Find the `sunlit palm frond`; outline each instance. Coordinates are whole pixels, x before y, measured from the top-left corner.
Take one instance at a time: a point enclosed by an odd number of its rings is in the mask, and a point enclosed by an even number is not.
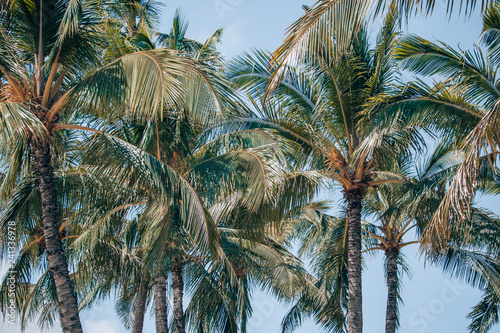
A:
[[[428,241],[436,237],[439,243],[447,239],[448,232],[447,223],[450,216],[456,216],[463,220],[468,220],[471,211],[470,202],[478,185],[479,165],[481,157],[486,156],[491,166],[496,158],[496,154],[498,151],[498,136],[496,130],[500,124],[499,109],[498,102],[481,120],[476,127],[467,137],[463,144],[464,154],[464,159],[459,167],[455,176],[441,204],[435,214],[431,223],[428,227],[428,231],[424,237]],[[488,157],[491,153],[494,157]]]
[[[212,219],[207,212],[202,199],[190,183],[174,169],[163,163],[151,155],[124,141],[108,135],[103,135],[96,146],[91,150],[93,154],[88,156],[94,164],[97,172],[117,179],[122,183],[126,183],[135,178],[141,185],[151,189],[153,195],[158,193],[159,207],[165,207],[161,202],[166,202],[175,198],[180,199],[180,216],[187,229],[192,235],[196,243],[201,247],[213,249],[217,235]],[[104,157],[108,162],[95,165],[96,160],[101,162]],[[114,159],[108,159],[112,152]]]
[[[178,78],[183,76],[186,72],[187,62],[173,51],[166,49],[155,49],[157,50],[145,51],[126,55],[87,76],[68,93],[68,98],[71,106],[79,108],[83,111],[91,111],[104,118],[113,119],[117,117],[117,105],[121,105],[119,112],[144,119],[154,119],[159,118],[164,110],[178,104],[184,90]],[[62,107],[62,105],[55,104],[50,112],[56,112],[57,107]],[[145,96],[149,96],[146,100]]]
[[[316,56],[326,49],[333,52],[329,53],[336,58],[348,51],[351,46],[351,42],[361,28],[364,21],[373,2],[369,1],[348,0],[346,1],[330,0],[328,1],[318,1],[301,16],[301,18],[288,28],[288,33],[284,43],[273,53],[273,62],[280,64],[280,70],[276,71],[269,87],[269,91],[273,90],[278,86],[279,82],[291,67],[296,66],[302,59],[307,59],[313,62],[317,61]],[[334,59],[327,59],[330,61]]]
[[[42,122],[23,104],[4,102],[0,104],[0,113],[1,117],[0,121],[0,141],[4,150],[8,145],[10,140],[24,140],[25,142],[29,139],[44,141],[49,137],[46,129]]]

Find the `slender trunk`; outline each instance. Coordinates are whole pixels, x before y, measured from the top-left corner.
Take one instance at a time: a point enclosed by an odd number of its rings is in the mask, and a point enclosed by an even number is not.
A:
[[[144,320],[146,308],[146,298],[147,294],[146,285],[145,281],[141,281],[137,295],[134,303],[133,316],[133,328],[132,333],[142,333],[143,331]]]
[[[183,271],[183,266],[181,262],[173,259],[172,264],[172,275],[173,279],[172,281],[173,295],[174,299],[173,301],[174,319],[174,323],[175,333],[185,333],[185,328],[183,306],[183,294],[184,284],[182,275]]]
[[[50,143],[35,143],[32,145],[35,158],[36,168],[41,198],[43,231],[46,249],[45,251],[50,271],[54,280],[59,306],[59,310],[61,325],[64,333],[76,333],[83,332],[79,316],[77,299],[75,295],[72,282],[69,275],[68,264],[64,252],[62,242],[59,235],[59,229],[60,225],[58,215],[56,189],[51,161]]]
[[[43,0],[40,0],[39,3],[40,8],[39,17],[39,30],[38,53],[36,58],[35,56],[35,65],[36,93],[37,97],[41,97],[43,93],[43,84],[44,80],[43,67],[44,63],[43,42]],[[51,89],[48,86],[47,89]]]
[[[397,264],[397,260],[399,252],[397,248],[392,248],[385,251],[387,263],[386,272],[386,281],[388,289],[388,293],[386,315],[386,333],[395,333],[397,324],[397,300],[398,294],[397,290],[398,286]]]
[[[166,275],[162,272],[155,280],[155,309],[156,331],[158,333],[168,333],[168,324],[167,309],[166,286]]]
[[[346,199],[348,203],[347,213],[348,233],[348,333],[361,333],[363,327],[362,304],[362,290],[361,267],[361,215],[362,201],[364,194],[363,189],[357,189],[346,192]]]

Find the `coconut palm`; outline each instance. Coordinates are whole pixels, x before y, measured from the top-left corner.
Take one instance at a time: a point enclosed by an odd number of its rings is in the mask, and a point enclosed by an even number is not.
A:
[[[71,17],[72,11],[68,10],[69,2],[58,6],[54,1],[31,5],[21,2],[9,2],[7,11],[2,12],[1,38],[2,52],[1,68],[2,74],[2,119],[9,118],[11,113],[16,118],[29,113],[31,122],[26,122],[25,127],[9,131],[3,126],[2,137],[4,146],[25,136],[21,148],[19,142],[16,148],[31,149],[30,154],[35,162],[41,197],[43,213],[44,236],[47,256],[52,276],[57,289],[58,305],[62,327],[67,331],[81,332],[81,326],[78,315],[77,302],[69,276],[68,268],[59,234],[59,222],[55,184],[51,162],[49,129],[41,124],[43,120],[47,120],[48,111],[55,104],[48,105],[52,88],[53,98],[61,85],[65,75],[60,75],[61,79],[52,87],[59,63],[67,64],[78,54],[82,60],[73,70],[77,71],[79,65],[92,61],[95,57],[95,46],[85,42],[85,35],[89,36],[92,30],[82,29],[83,34],[78,34],[78,29],[88,25],[90,18],[88,14],[78,21]],[[44,89],[46,83],[44,63],[49,55],[53,64],[50,77],[47,78],[49,89]],[[18,170],[11,169],[3,183],[12,186],[16,180]],[[71,31],[67,31],[58,38],[57,29],[68,30],[70,22],[76,25],[67,39],[62,39]],[[74,44],[79,38],[83,47],[80,49]],[[36,128],[40,128],[38,135],[34,136]],[[65,53],[61,47],[65,41]],[[62,51],[53,54],[53,49]],[[57,111],[49,117],[54,117]]]
[[[142,238],[142,245],[147,251],[146,263],[152,264],[168,259],[175,283],[174,289],[174,317],[182,330],[182,273],[186,257],[184,253],[191,252],[195,243],[195,252],[200,252],[207,256],[207,250],[218,246],[199,240],[207,232],[213,240],[217,239],[217,231],[213,229],[212,217],[205,206],[217,198],[234,198],[225,205],[233,205],[241,201],[250,212],[259,206],[263,196],[276,189],[263,182],[275,178],[270,184],[278,186],[280,168],[279,163],[273,161],[272,147],[263,147],[242,150],[236,145],[222,153],[216,153],[219,149],[214,142],[190,152],[195,137],[186,120],[172,121],[136,127],[138,135],[134,136],[133,130],[128,132],[128,137],[137,141],[142,149],[136,147],[114,136],[101,137],[101,141],[96,141],[89,158],[100,163],[94,167],[101,171],[112,168],[121,169],[125,166],[130,171],[120,175],[120,179],[134,179],[144,187],[169,185],[162,182],[163,174],[167,171],[177,174],[182,183],[170,185],[173,189],[162,196],[153,196],[148,192],[144,198],[135,199],[148,203],[145,210],[141,215],[141,220],[149,226]],[[198,216],[187,221],[181,203],[183,191],[190,191],[196,194],[197,201],[190,204],[197,210]],[[102,224],[94,224],[86,235],[77,241],[85,243],[85,237],[99,238],[98,235],[107,228]],[[108,164],[102,164],[102,156],[115,152],[115,159]],[[159,148],[161,160],[147,153],[148,150],[155,154]],[[157,147],[157,133],[161,142],[169,143]],[[243,191],[239,200],[236,190]],[[223,211],[227,209],[222,205],[218,208]],[[182,185],[181,192],[175,188]],[[192,237],[192,242],[184,243]],[[136,175],[138,167],[141,174]]]
[[[81,332],[81,326],[78,315],[78,307],[58,230],[60,224],[58,216],[53,171],[51,163],[53,134],[58,130],[79,129],[92,130],[77,122],[78,115],[86,114],[103,115],[112,118],[125,109],[127,114],[136,117],[154,118],[160,115],[159,109],[175,104],[175,100],[182,95],[182,82],[188,82],[194,73],[200,79],[198,87],[207,87],[212,81],[203,76],[204,72],[191,61],[169,50],[161,49],[127,55],[106,65],[100,61],[101,49],[105,44],[98,30],[101,26],[99,20],[100,7],[93,3],[81,3],[52,1],[36,2],[10,1],[6,11],[2,12],[0,37],[3,51],[0,62],[0,69],[2,73],[2,140],[3,154],[12,161],[16,159],[28,163],[32,158],[33,164],[31,168],[21,163],[13,163],[4,180],[2,188],[6,194],[13,188],[21,171],[30,169],[36,172],[39,182],[43,212],[44,236],[47,248],[46,254],[57,292],[61,324],[64,331]],[[201,98],[206,102],[213,97],[216,90],[212,89]],[[217,110],[221,110],[224,98],[217,98]],[[93,73],[88,70],[98,68]]]
[[[472,286],[480,289],[484,293],[478,304],[473,307],[467,317],[472,320],[467,330],[473,333],[485,333],[491,331],[494,325],[498,323],[500,304],[498,300],[500,282],[499,278],[500,266],[498,251],[498,243],[499,221],[498,216],[487,210],[472,206],[469,219],[465,222],[459,218],[451,222],[449,241],[445,250],[429,253],[429,262],[441,268],[452,277],[459,279]]]
[[[206,144],[198,138],[204,139],[201,124],[189,115],[191,104],[187,104],[185,109],[170,111],[168,118],[144,124],[128,121],[120,121],[112,125],[102,124],[107,130],[98,140],[90,138],[91,146],[84,163],[95,173],[114,177],[114,182],[127,184],[138,183],[136,203],[146,207],[140,218],[147,232],[141,236],[140,246],[148,253],[144,259],[149,268],[156,267],[157,262],[169,261],[169,267],[160,267],[155,286],[164,285],[165,275],[170,269],[174,279],[174,325],[182,332],[184,327],[182,301],[183,287],[182,276],[187,252],[198,251],[207,256],[207,249],[217,247],[212,241],[218,238],[212,224],[212,219],[205,206],[216,199],[224,202],[226,197],[229,205],[242,204],[250,213],[267,200],[265,195],[272,195],[271,191],[279,191],[280,172],[281,168],[273,152],[276,148],[270,140],[266,146],[250,149],[250,141],[229,141],[224,138],[214,138]],[[104,219],[101,223],[95,223],[75,242],[81,246],[101,240],[108,227]],[[186,200],[196,200],[188,203],[194,212],[191,217],[185,209],[186,193],[196,196]],[[227,209],[225,204],[218,207],[220,213]],[[113,159],[108,158],[113,153]]]
[[[219,56],[215,51],[215,45],[218,41],[219,31],[204,44],[185,38],[187,24],[178,9],[175,14],[172,28],[170,34],[162,34],[154,31],[157,15],[157,9],[154,2],[148,1],[147,3],[133,2],[111,6],[111,17],[118,19],[118,25],[124,25],[125,29],[117,30],[114,54],[121,54],[133,51],[137,49],[154,49],[157,45],[179,51],[186,56],[190,57],[214,66],[212,70],[217,70],[215,66],[219,65]],[[183,285],[182,279],[183,267],[182,249],[168,248],[165,260],[170,263],[167,268],[162,265],[155,280],[155,306],[156,328],[158,333],[168,332],[166,287],[167,271],[171,271],[173,276],[174,302],[174,323],[177,331],[184,332],[184,321],[182,301]],[[156,149],[150,152],[160,158],[161,153],[159,143],[176,142],[179,146],[174,154],[181,154],[191,143],[192,137],[184,136],[179,137],[173,136],[167,138],[157,133]],[[147,141],[147,137],[153,133],[146,130],[146,135],[142,137],[142,149],[152,148],[143,145],[153,144]],[[169,129],[173,133],[187,128],[179,129],[175,125]],[[134,323],[134,329],[142,330],[142,326]],[[182,230],[181,226],[177,225],[171,229]],[[192,94],[190,98],[196,98],[196,94]],[[137,294],[136,298],[140,299],[141,294]],[[175,237],[176,241],[184,237]],[[191,107],[191,114],[196,108]],[[203,104],[203,102],[197,101],[195,103]],[[129,45],[129,47],[122,47],[122,45]],[[160,131],[157,126],[155,131]],[[187,99],[184,103],[190,103]]]
[[[395,213],[394,210],[398,211],[402,204],[398,201],[402,195],[403,188],[393,186],[375,191],[369,196],[366,204],[368,211],[372,211],[378,217],[377,221],[378,223],[368,226],[365,232],[377,242],[377,243],[365,250],[368,251],[380,250],[385,252],[385,274],[388,291],[387,298],[386,316],[385,333],[395,333],[399,325],[398,306],[400,298],[400,288],[401,272],[408,272],[408,268],[404,260],[401,250],[405,247],[412,244],[419,244],[419,240],[407,241],[403,240],[403,237],[416,226],[414,218],[408,215]]]
[[[15,248],[19,250],[15,255],[11,254],[16,274],[16,287],[15,291],[16,309],[20,315],[21,326],[23,330],[28,321],[36,320],[42,328],[53,325],[57,318],[57,296],[53,278],[48,269],[47,259],[45,255],[46,244],[42,221],[40,198],[40,193],[36,183],[36,177],[26,177],[16,187],[11,198],[4,207],[0,221],[2,230],[8,231],[8,226],[15,222],[16,227],[15,240]],[[55,176],[58,192],[58,211],[60,211],[61,224],[59,228],[59,235],[67,250],[65,251],[69,262],[73,262],[81,254],[72,252],[71,246],[73,242],[82,232],[86,220],[91,219],[96,215],[100,215],[100,211],[110,209],[115,203],[104,198],[96,203],[91,198],[102,196],[106,192],[97,190],[95,179],[84,172],[74,169],[68,169],[61,171],[57,167]],[[75,284],[76,292],[81,300],[80,306],[87,306],[90,288],[79,283],[82,272],[81,267],[77,267],[70,277]],[[1,310],[5,313],[11,297],[8,293],[7,280],[11,274],[7,273],[3,280],[1,291]],[[2,237],[2,251],[7,253],[7,247],[12,245],[6,237]],[[79,208],[84,206],[89,212]],[[107,261],[104,267],[109,267]]]
[[[112,286],[111,280],[123,287],[117,305],[117,309],[126,326],[131,326],[130,320],[133,302],[139,306],[134,308],[138,315],[134,315],[133,326],[138,332],[142,327],[135,317],[140,318],[144,315],[143,299],[141,283],[151,284],[151,280],[146,271],[157,271],[153,278],[155,287],[155,314],[157,321],[157,332],[164,332],[168,331],[166,288],[166,276],[170,270],[178,283],[174,283],[174,324],[183,332],[182,277],[183,253],[186,249],[180,240],[187,239],[190,233],[199,248],[213,247],[212,241],[214,237],[209,215],[204,212],[203,202],[184,175],[186,159],[190,155],[202,127],[203,122],[215,113],[219,113],[225,105],[230,89],[224,80],[220,80],[208,92],[204,92],[207,82],[193,83],[182,97],[182,102],[177,105],[165,105],[166,120],[150,120],[145,123],[135,121],[130,117],[125,117],[117,121],[105,121],[88,118],[84,121],[106,130],[107,134],[102,137],[100,141],[90,136],[89,142],[95,142],[91,150],[106,147],[126,159],[135,153],[160,164],[151,166],[153,173],[144,166],[137,168],[138,159],[133,158],[129,175],[123,178],[123,165],[108,160],[106,172],[97,174],[105,174],[114,183],[122,184],[126,187],[139,186],[131,195],[136,204],[125,203],[110,211],[111,214],[132,209],[132,214],[138,214],[133,210],[149,205],[140,221],[141,228],[153,222],[152,231],[139,235],[133,251],[125,240],[116,239],[115,234],[125,235],[123,229],[109,224],[108,218],[95,222],[95,226],[86,225],[86,230],[75,243],[77,249],[90,255],[87,250],[103,243],[110,236],[109,245],[111,253],[117,250],[117,244],[121,244],[122,250],[137,261],[148,261],[149,265],[146,270],[140,263],[135,269],[125,269],[121,260],[116,260],[115,267],[122,267],[123,275],[117,271],[117,278],[109,280],[112,276],[104,276],[105,286]],[[182,55],[186,60],[195,57],[201,74],[210,84],[216,82],[219,62],[215,47],[218,37],[212,37],[204,44],[192,41],[190,50],[179,49]],[[83,166],[92,173],[96,162],[102,163],[102,152],[98,152],[96,157],[88,152]],[[143,184],[148,187],[158,179],[158,171],[160,175],[174,178],[152,186],[154,190],[145,192]],[[107,294],[109,290],[98,289],[104,282],[97,281],[94,293]],[[179,30],[179,13],[174,19],[174,28]],[[159,228],[163,228],[163,238],[159,239],[155,233]],[[89,267],[88,272],[99,271],[98,267]],[[123,225],[128,225],[134,221],[124,221]],[[168,40],[164,35],[164,42],[169,47]],[[216,95],[216,102],[212,103],[211,98]],[[189,212],[185,211],[185,205],[189,205]],[[134,283],[128,283],[126,279],[133,279]],[[178,79],[187,81],[189,77]],[[147,214],[153,210],[152,216]],[[194,52],[191,56],[187,51]],[[184,228],[189,223],[188,230]]]
[[[216,49],[217,43],[220,42],[220,38],[222,34],[222,29],[218,29],[204,44],[197,41],[187,38],[186,34],[189,24],[179,8],[174,12],[174,15],[171,29],[169,33],[156,33],[156,40],[158,45],[172,49],[181,51],[199,60],[203,59],[207,63],[217,64],[221,62],[221,58]]]
[[[182,226],[177,208],[173,208],[169,217],[172,221],[168,227],[170,235],[164,241],[170,244],[164,248],[165,260],[170,262],[169,268],[161,266],[155,281],[155,309],[157,333],[164,333],[168,331],[166,294],[165,296],[167,273],[169,269],[172,275],[173,303],[173,324],[175,333],[185,333],[184,309],[183,305],[184,283],[183,278],[186,255],[195,246],[184,241],[188,236]],[[184,54],[206,64],[213,71],[217,71],[221,61],[215,48],[222,30],[219,30],[203,44],[186,38],[187,23],[178,9],[174,16],[172,28],[170,34],[158,34],[158,44],[174,50],[178,50]],[[157,141],[156,155],[158,159],[166,159],[171,167],[175,169],[180,167],[184,162],[180,160],[187,157],[191,154],[192,146],[197,141],[196,136],[200,130],[197,126],[193,126],[181,116],[179,120],[169,123],[171,135],[168,139],[163,135],[160,141],[159,126],[155,126]],[[147,151],[152,142],[147,140],[149,133],[141,138],[142,148]],[[161,152],[158,146],[159,141],[163,143],[170,142],[169,152]],[[190,114],[194,111],[192,106],[188,106]],[[174,207],[180,205],[174,202]],[[173,132],[177,134],[172,136]]]
[[[453,149],[453,145],[440,144],[426,161],[416,168],[417,174],[408,184],[393,184],[385,188],[381,188],[367,196],[366,206],[369,212],[375,212],[377,219],[371,230],[365,231],[369,237],[373,237],[378,242],[366,251],[384,250],[386,255],[386,275],[389,293],[386,321],[386,331],[394,332],[397,327],[397,308],[399,296],[399,279],[398,272],[406,271],[402,258],[394,259],[394,252],[400,254],[403,247],[413,244],[422,244],[423,240],[421,236],[444,197],[447,187],[459,168],[463,153]],[[482,300],[483,304],[492,294],[495,287],[498,283],[497,272],[498,268],[497,243],[491,236],[498,232],[498,219],[487,210],[472,206],[471,218],[463,222],[457,216],[449,221],[451,230],[449,246],[445,251],[438,250],[429,252],[426,259],[431,263],[441,267],[445,272],[455,276],[474,286],[480,286],[487,296]],[[486,157],[480,159],[479,183],[482,190],[492,193],[496,177],[490,167]],[[491,319],[497,311],[493,302],[489,313],[483,313],[483,318],[476,312],[473,324],[469,327],[472,332],[481,332],[494,323]],[[409,241],[402,241],[411,229],[415,229],[417,238]],[[474,325],[478,330],[471,330]]]
[[[384,187],[370,189],[364,200],[364,212],[367,217],[374,216],[373,222],[363,221],[364,253],[375,251],[384,251],[386,280],[388,291],[386,318],[386,332],[395,332],[398,326],[398,303],[400,299],[400,279],[403,272],[409,272],[402,254],[402,249],[407,246],[421,243],[419,236],[443,198],[447,185],[455,173],[460,162],[459,154],[448,146],[438,146],[434,153],[417,171],[416,177],[405,184],[391,184]],[[344,332],[345,326],[345,294],[347,289],[346,244],[345,217],[334,218],[318,211],[313,210],[289,221],[288,233],[283,236],[291,240],[298,239],[300,243],[299,253],[312,261],[312,267],[318,280],[317,289],[309,288],[307,292],[291,309],[282,321],[283,332],[291,332],[300,325],[304,317],[311,316],[315,321],[331,331]],[[475,319],[469,328],[476,327],[486,328],[494,323],[497,310],[494,291],[498,279],[496,275],[498,264],[496,257],[496,240],[489,238],[497,232],[498,221],[490,212],[473,207],[473,217],[465,227],[458,221],[453,221],[453,246],[446,253],[434,252],[427,257],[430,262],[473,285],[477,282],[485,292],[485,297],[470,316]],[[400,173],[410,176],[413,165],[408,163],[414,159],[396,163]],[[493,193],[492,172],[484,172],[485,177],[481,183]],[[413,229],[417,231],[414,239],[407,239]],[[483,169],[490,171],[487,162],[483,160]],[[486,304],[490,305],[489,311],[486,311]],[[480,317],[481,310],[484,317]],[[477,329],[472,332],[481,332]]]
[[[404,154],[410,146],[418,146],[419,135],[410,128],[394,128],[390,131],[374,130],[370,119],[361,118],[366,103],[376,96],[388,94],[392,89],[391,83],[398,79],[392,55],[397,33],[395,13],[393,9],[387,16],[374,50],[369,51],[365,30],[361,30],[347,54],[339,59],[332,62],[328,48],[318,54],[315,63],[302,63],[297,70],[289,69],[288,75],[261,107],[261,115],[242,121],[249,126],[271,128],[303,147],[302,154],[295,152],[291,158],[294,164],[319,171],[341,186],[347,206],[349,263],[349,300],[350,332],[360,332],[362,328],[361,261],[361,219],[362,201],[368,189],[386,183],[404,181],[402,177],[388,171],[391,157]],[[258,52],[255,60],[250,56],[235,61],[230,77],[243,88],[248,90],[251,97],[257,100],[265,90],[275,67],[268,71],[270,57]]]
[[[406,85],[398,96],[386,96],[373,104],[382,103],[387,106],[383,124],[390,127],[392,123],[405,123],[436,134],[443,138],[446,145],[453,144],[456,149],[464,152],[463,161],[450,185],[446,195],[424,235],[424,239],[435,246],[445,247],[449,234],[448,222],[450,214],[457,215],[464,220],[469,219],[470,201],[478,184],[478,178],[481,174],[483,160],[487,158],[492,167],[496,164],[498,147],[497,105],[500,96],[497,88],[498,50],[497,28],[500,23],[499,18],[500,10],[498,5],[490,5],[483,16],[483,34],[482,41],[487,48],[484,52],[476,45],[472,51],[458,51],[443,43],[433,43],[417,36],[407,36],[402,39],[396,50],[396,56],[401,62],[402,67],[420,76],[442,76],[444,80],[429,84],[419,79]]]
[[[214,246],[220,252],[214,259],[207,250],[214,245],[199,241],[199,232],[213,232],[211,219],[215,216],[229,226],[238,226],[238,230],[247,236],[246,241],[259,238],[265,228],[260,222],[261,218],[279,219],[281,214],[277,214],[275,206],[285,209],[289,204],[312,197],[319,176],[311,172],[307,174],[300,172],[285,175],[283,169],[286,164],[276,141],[269,136],[256,138],[245,133],[212,137],[212,131],[208,132],[208,143],[202,126],[186,114],[172,113],[165,119],[156,123],[141,124],[128,122],[119,122],[106,130],[99,140],[91,138],[92,145],[85,162],[95,174],[115,176],[114,182],[136,182],[138,187],[136,204],[144,207],[140,215],[142,229],[146,231],[141,237],[140,246],[146,253],[144,262],[153,272],[158,262],[169,261],[168,267],[163,267],[160,272],[172,272],[174,282],[174,327],[182,331],[184,318],[182,305],[183,287],[183,276],[185,268],[201,262],[210,262],[217,267],[225,267],[229,282],[234,282],[236,274],[233,264],[225,253],[223,244]],[[100,223],[94,223],[74,243],[89,248],[87,244],[102,240],[109,229],[105,219]],[[193,203],[199,216],[187,221],[180,203],[185,190],[196,194],[197,202]],[[175,173],[183,182],[170,185],[163,182],[165,170]],[[235,206],[240,213],[235,220],[230,212]],[[164,191],[157,194],[155,187],[167,187]],[[298,189],[301,193],[293,193],[290,189]],[[119,233],[110,231],[111,236]]]
[[[444,198],[447,187],[459,168],[463,153],[454,150],[454,145],[440,144],[432,155],[416,168],[416,175],[407,184],[393,184],[372,191],[367,197],[366,204],[367,212],[371,212],[376,217],[376,221],[366,233],[370,237],[374,238],[377,243],[365,251],[384,250],[386,258],[386,278],[388,289],[388,297],[386,317],[386,332],[395,332],[398,325],[398,309],[400,272],[409,272],[400,251],[405,247],[414,244],[422,244],[423,240],[421,236]],[[450,219],[451,235],[449,246],[443,253],[439,250],[430,252],[427,257],[428,261],[440,267],[446,272],[463,279],[468,283],[475,285],[474,279],[483,279],[489,281],[488,287],[484,283],[480,286],[484,290],[490,289],[486,294],[491,296],[498,281],[496,276],[498,268],[497,243],[491,236],[498,232],[498,218],[486,210],[472,205],[472,214],[468,220],[462,221],[457,217]],[[490,192],[496,177],[485,156],[480,160],[479,181],[482,191]],[[496,312],[494,304],[492,311],[481,319],[478,312],[470,328],[479,323],[482,330],[492,324],[492,313]],[[400,171],[410,177],[412,165],[407,161],[399,161]],[[408,234],[414,228],[416,238],[408,240]],[[470,278],[474,273],[477,278]],[[480,329],[471,331],[479,333]]]
[[[482,300],[476,305],[468,316],[473,321],[469,326],[470,332],[488,332],[498,319],[498,271],[499,267],[497,234],[500,229],[497,216],[490,212],[471,203],[471,210],[468,220],[462,220],[460,216],[451,215],[448,222],[449,228],[449,236],[446,248],[432,248],[428,251],[426,259],[431,263],[443,269],[444,272],[464,281],[474,287],[480,288],[484,293]],[[465,154],[461,151],[454,150],[454,145],[438,145],[436,150],[423,167],[418,169],[418,181],[408,186],[408,191],[401,199],[402,206],[410,215],[415,217],[418,235],[424,234],[428,225],[432,223],[432,219],[435,212],[446,197],[446,190],[460,168]],[[492,170],[487,157],[479,158],[478,183],[478,190],[484,194],[497,195],[497,170]],[[424,241],[420,236],[419,241]]]
[[[76,293],[80,301],[79,310],[90,307],[97,301],[105,298],[118,289],[117,311],[126,325],[134,328],[136,332],[142,331],[142,324],[149,292],[148,283],[151,279],[141,268],[141,251],[137,246],[137,229],[132,222],[124,223],[129,210],[138,206],[131,199],[135,193],[128,188],[95,174],[91,174],[82,167],[78,168],[72,165],[79,162],[78,154],[82,144],[79,135],[71,136],[71,132],[56,132],[53,138],[55,176],[58,192],[58,203],[61,221],[59,233],[66,249],[65,253],[74,272],[70,276],[74,284]],[[57,296],[53,280],[47,266],[45,239],[42,229],[40,196],[35,177],[26,177],[15,187],[12,197],[4,202],[1,218],[1,230],[5,231],[0,242],[2,252],[7,253],[11,241],[7,238],[9,225],[16,224],[16,243],[20,252],[14,257],[16,277],[15,301],[22,328],[30,321],[37,320],[39,327],[48,327],[53,325],[57,318]],[[76,241],[94,223],[99,223],[103,220],[114,226],[95,244],[85,243],[86,247],[81,248]],[[7,284],[10,274],[6,274],[3,280],[0,302],[2,311],[6,313],[11,297],[8,292]],[[126,316],[123,308],[127,304],[133,306],[134,312],[131,318]],[[144,288],[146,295],[139,295]],[[120,229],[124,224],[129,229]]]
[[[497,237],[499,230],[499,217],[487,210],[472,207],[470,217],[465,226],[462,220],[455,221],[456,226],[452,228],[450,239],[447,249],[438,254],[430,254],[430,261],[451,276],[460,279],[473,287],[479,288],[483,293],[482,298],[467,316],[472,321],[468,327],[470,333],[485,333],[493,330],[493,326],[498,323],[498,317],[500,312],[499,291],[500,282],[499,278],[500,268]]]
[[[72,215],[70,227],[78,221],[78,229],[71,228],[76,231],[67,237],[73,241],[68,244],[67,252],[71,254],[69,258],[71,263],[76,269],[72,277],[80,302],[79,309],[90,308],[97,302],[108,299],[112,294],[116,298],[115,309],[124,326],[134,332],[142,332],[145,314],[148,305],[154,301],[157,309],[159,304],[167,305],[165,298],[166,294],[165,287],[162,294],[157,287],[154,293],[155,277],[149,270],[144,269],[144,259],[146,252],[141,245],[142,236],[145,232],[145,226],[136,215],[146,206],[146,202],[137,202],[136,198],[146,196],[147,192],[143,189],[134,188],[122,183],[117,183],[111,178],[102,177],[96,174],[91,174],[85,169],[81,168],[77,176],[90,179],[86,185],[87,192],[80,197],[89,199],[79,201],[77,206],[81,208]],[[89,240],[94,225],[101,229],[98,239]],[[166,309],[160,323],[166,322],[167,311]],[[164,313],[159,310],[154,312],[159,318]],[[38,322],[45,325],[41,318]],[[72,180],[67,178],[68,183]]]

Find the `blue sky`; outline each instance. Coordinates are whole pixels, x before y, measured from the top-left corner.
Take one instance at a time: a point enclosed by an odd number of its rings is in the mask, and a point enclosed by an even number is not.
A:
[[[220,49],[228,58],[257,47],[273,51],[283,41],[285,29],[301,15],[303,4],[312,5],[313,0],[283,0],[277,1],[265,0],[179,0],[166,2],[161,19],[161,30],[167,32],[170,28],[173,14],[176,8],[181,8],[190,23],[187,35],[192,39],[203,41],[219,28],[225,28]],[[404,252],[413,271],[413,278],[404,277],[402,296],[405,304],[400,307],[401,333],[435,333],[446,332],[465,333],[468,322],[465,318],[471,307],[479,301],[480,292],[442,274],[439,270],[424,264],[418,257],[416,248],[406,248]],[[459,44],[462,49],[468,49],[477,41],[480,33],[481,25],[479,14],[475,13],[465,21],[463,16],[454,15],[449,21],[444,15],[444,6],[439,6],[431,18],[413,17],[403,31],[420,35],[431,40],[441,40],[455,47]],[[384,279],[382,255],[368,258],[363,277],[364,300],[364,317],[365,333],[376,333],[384,331],[385,317],[386,289]],[[256,293],[253,298],[255,314],[250,323],[249,333],[270,333],[278,332],[280,323],[287,306],[262,293]],[[112,333],[125,332],[114,313],[112,302],[108,301],[82,314],[82,320],[87,333]],[[312,322],[308,321],[296,332],[303,333],[322,332]],[[484,198],[478,203],[500,214],[500,210],[494,206],[493,198]],[[148,314],[144,332],[154,332],[154,317]],[[0,322],[0,331],[8,333],[19,332],[19,328],[10,326]],[[40,332],[34,323],[26,332]],[[372,31],[377,34],[379,26],[374,22]],[[50,333],[60,332],[60,327],[55,327]]]

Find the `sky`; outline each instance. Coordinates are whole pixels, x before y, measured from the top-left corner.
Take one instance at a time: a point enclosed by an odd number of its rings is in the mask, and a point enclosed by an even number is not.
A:
[[[312,5],[314,0],[184,0],[182,1],[166,1],[161,18],[160,30],[167,33],[170,29],[173,15],[176,8],[180,8],[190,23],[186,37],[200,41],[204,41],[218,29],[223,27],[224,31],[219,50],[228,58],[258,48],[273,51],[282,43],[287,27],[295,21],[303,12],[301,8],[303,4]],[[465,333],[469,323],[465,316],[480,299],[481,293],[444,274],[438,269],[424,263],[417,254],[417,248],[406,247],[403,251],[413,272],[413,277],[404,276],[402,296],[404,303],[400,308],[401,333],[439,333],[444,332]],[[469,17],[454,15],[449,19],[445,16],[444,5],[438,5],[432,17],[411,17],[403,32],[417,34],[432,41],[439,40],[452,46],[467,49],[477,42],[480,34],[481,22],[479,13],[475,12]],[[363,274],[364,331],[368,333],[384,332],[385,318],[386,289],[383,270],[383,256],[379,255],[367,259]],[[272,333],[279,332],[280,323],[288,308],[288,304],[281,304],[271,297],[262,293],[256,293],[253,298],[254,315],[249,324],[249,333]],[[112,301],[105,301],[89,311],[84,311],[81,316],[85,331],[93,333],[120,333],[125,331],[114,313]],[[310,321],[305,321],[304,325],[295,332],[302,333],[310,333],[321,332],[321,328],[316,326]],[[500,215],[500,211],[493,198],[481,198],[479,205],[490,209]],[[154,317],[151,310],[147,315],[144,332],[154,332]],[[7,333],[19,332],[19,328],[0,322],[0,331]],[[41,332],[35,324],[31,324],[25,332],[31,333]],[[62,332],[57,326],[45,332],[53,333]],[[378,32],[379,24],[373,23],[373,34]],[[500,331],[498,324],[491,332]]]

